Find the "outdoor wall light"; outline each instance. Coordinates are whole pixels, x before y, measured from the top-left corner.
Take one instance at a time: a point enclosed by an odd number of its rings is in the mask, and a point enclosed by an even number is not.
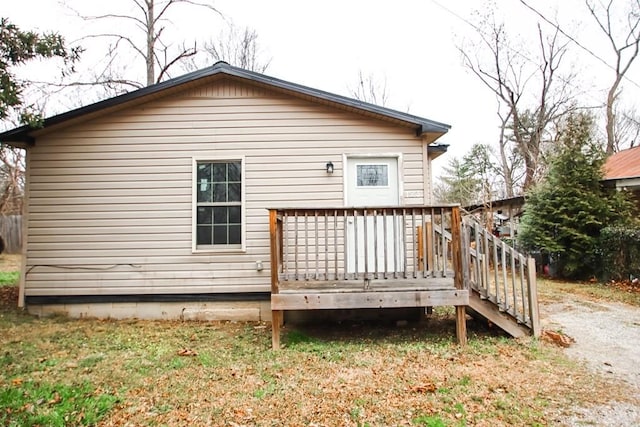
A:
[[[333,174],[334,170],[334,166],[332,162],[330,161],[326,163],[326,170],[327,174]]]

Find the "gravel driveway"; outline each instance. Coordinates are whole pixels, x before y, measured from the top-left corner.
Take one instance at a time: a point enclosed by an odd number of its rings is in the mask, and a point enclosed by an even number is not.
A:
[[[576,340],[575,343],[565,350],[568,356],[585,361],[586,365],[594,371],[621,382],[620,396],[640,398],[640,308],[618,303],[586,300],[569,294],[564,301],[540,305],[543,329],[560,331]],[[559,424],[573,426],[595,425],[602,426],[640,426],[640,399],[636,399],[636,404],[624,402],[611,402],[606,405],[599,405],[576,409],[576,413],[569,418],[558,420]]]

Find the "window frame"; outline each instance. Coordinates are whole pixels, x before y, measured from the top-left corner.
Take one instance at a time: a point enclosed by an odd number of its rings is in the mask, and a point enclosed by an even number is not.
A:
[[[191,234],[192,248],[192,253],[242,253],[246,252],[246,199],[245,192],[246,184],[245,161],[245,156],[237,156],[233,157],[192,157],[192,177],[191,182],[192,204],[192,230]],[[241,228],[241,243],[239,244],[214,245],[197,245],[197,231],[198,193],[197,189],[198,181],[198,164],[205,163],[228,163],[230,162],[240,162],[241,178],[241,196],[240,204],[241,210],[240,214]]]

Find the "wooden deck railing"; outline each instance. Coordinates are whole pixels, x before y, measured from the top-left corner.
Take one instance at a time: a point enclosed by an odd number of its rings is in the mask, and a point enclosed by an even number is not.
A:
[[[366,285],[372,281],[389,279],[404,280],[435,278],[455,278],[456,263],[461,264],[460,255],[457,260],[453,253],[460,241],[459,237],[460,228],[458,207],[447,206],[431,207],[387,207],[320,209],[311,208],[299,209],[278,209],[270,211],[272,242],[272,267],[275,291],[279,284],[298,281],[312,282],[361,281]]]
[[[489,301],[494,319],[506,317],[510,325],[523,325],[535,335],[539,335],[539,321],[534,263],[494,236],[469,215],[463,222],[459,206],[421,206],[417,207],[310,208],[270,209],[271,275],[273,346],[279,348],[279,330],[284,310],[419,307],[451,305],[456,307],[456,331],[460,344],[466,343],[465,306],[484,310]],[[471,305],[477,302],[483,307]]]
[[[481,298],[489,300],[502,311],[528,327],[534,336],[538,336],[540,331],[536,283],[535,260],[528,258],[495,236],[474,218],[466,215],[462,222],[464,281],[470,289],[478,292]]]

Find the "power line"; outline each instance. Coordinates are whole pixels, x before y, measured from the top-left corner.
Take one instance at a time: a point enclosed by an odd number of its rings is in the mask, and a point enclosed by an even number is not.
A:
[[[561,29],[558,24],[552,22],[535,9],[527,4],[524,0],[520,0],[524,5],[538,15],[546,22],[574,43],[613,71],[616,71],[616,69],[595,53],[583,45],[570,35]],[[437,0],[429,0],[434,4],[451,15],[468,25],[480,34],[485,34],[484,30],[469,20],[447,7],[443,5]],[[537,63],[519,50],[512,48],[509,44],[502,41],[497,41],[504,47],[513,53],[534,64]],[[624,74],[623,78],[638,88],[640,88],[640,85]],[[635,123],[639,123],[636,119],[623,112],[622,115],[627,119]],[[601,102],[594,95],[584,92],[582,92],[596,102]],[[565,80],[565,83],[577,90],[581,89]]]
[[[524,0],[520,0],[521,3],[562,34],[579,47],[588,53],[597,60],[618,74],[618,71],[604,59],[578,41],[572,36],[563,30],[558,24],[551,21],[540,12],[536,9],[531,6]],[[623,78],[637,87],[640,88],[640,85],[630,78],[625,74]]]
[[[522,4],[535,13],[548,24],[552,26],[569,40],[588,53],[611,70],[615,71],[617,70],[604,59],[582,44],[569,34],[563,30],[559,25],[551,21],[533,7],[527,4],[525,0],[520,0]],[[438,0],[429,0],[434,4],[443,10],[455,17],[469,26],[479,33],[484,34],[483,30],[475,24],[454,11],[443,5]],[[504,42],[499,42],[505,47],[512,52],[535,64],[536,62],[522,53],[522,52],[513,48]],[[635,86],[640,89],[640,84],[639,84],[625,74],[623,78]]]

